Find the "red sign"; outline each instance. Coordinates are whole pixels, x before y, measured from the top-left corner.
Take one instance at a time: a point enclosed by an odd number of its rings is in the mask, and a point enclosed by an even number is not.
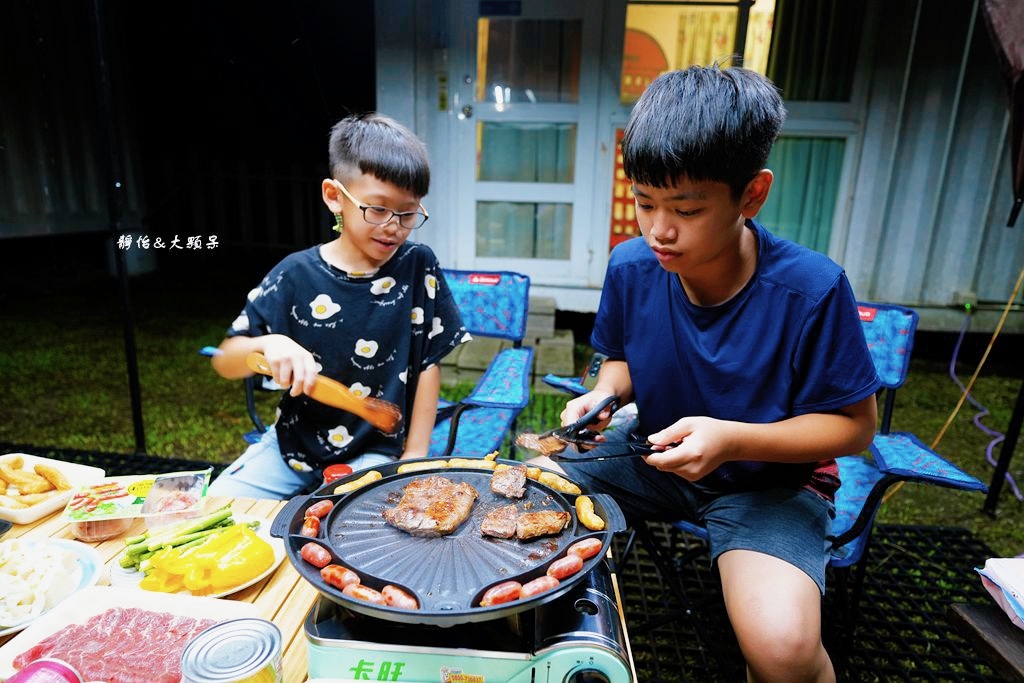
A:
[[[615,156],[611,222],[609,236],[609,251],[618,244],[639,235],[640,231],[635,218],[635,208],[631,185],[623,170],[621,142],[625,129],[616,129],[616,145]]]
[[[495,285],[499,284],[501,280],[501,276],[498,274],[492,274],[474,273],[469,275],[469,280],[470,284]]]
[[[877,314],[877,308],[862,306],[858,306],[859,315],[861,322],[872,322]]]

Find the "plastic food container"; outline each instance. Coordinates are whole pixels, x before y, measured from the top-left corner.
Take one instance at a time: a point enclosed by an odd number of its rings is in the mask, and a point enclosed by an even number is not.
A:
[[[205,495],[209,477],[209,471],[181,473],[157,477],[149,491],[141,511],[145,517],[148,529],[152,529],[198,517],[204,514]]]
[[[122,534],[131,526],[134,518],[117,518],[113,519],[94,520],[71,523],[71,531],[75,538],[87,542],[97,542],[109,539]]]
[[[211,469],[199,471],[151,475],[137,475],[109,477],[79,488],[69,499],[62,516],[70,523],[73,535],[79,540],[93,542],[105,540],[125,533],[137,519],[143,518],[148,528],[152,528],[198,516],[202,514]]]

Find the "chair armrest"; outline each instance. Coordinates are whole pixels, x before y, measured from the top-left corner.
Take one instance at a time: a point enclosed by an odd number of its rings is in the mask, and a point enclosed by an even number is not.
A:
[[[887,434],[876,434],[870,448],[878,467],[879,471],[911,481],[931,483],[951,488],[966,490],[987,491],[987,485],[938,454],[919,440],[915,435],[905,432],[892,432]]]
[[[552,374],[549,373],[542,378],[543,383],[566,392],[575,396],[580,396],[588,392],[588,389],[581,383],[579,378],[575,377],[565,377]]]
[[[869,530],[886,491],[898,482],[907,481],[933,484],[955,489],[985,491],[987,486],[926,446],[912,433],[894,432],[887,434],[876,434],[870,447],[873,459],[850,455],[837,459],[841,483],[835,497],[836,515],[833,527],[832,545],[833,565],[846,566],[859,560],[867,544]]]

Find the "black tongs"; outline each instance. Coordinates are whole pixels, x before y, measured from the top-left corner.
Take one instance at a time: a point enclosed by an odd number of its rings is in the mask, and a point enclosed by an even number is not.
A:
[[[651,454],[663,450],[632,434],[625,442],[613,442],[622,448],[621,452],[617,451],[595,456],[566,456],[560,455],[570,443],[582,453],[608,441],[596,439],[600,433],[587,428],[596,421],[601,412],[610,407],[613,413],[618,408],[619,396],[611,395],[597,404],[577,421],[569,425],[553,429],[538,435],[523,433],[516,438],[516,444],[536,451],[555,460],[562,459],[576,461],[599,461],[617,458]]]

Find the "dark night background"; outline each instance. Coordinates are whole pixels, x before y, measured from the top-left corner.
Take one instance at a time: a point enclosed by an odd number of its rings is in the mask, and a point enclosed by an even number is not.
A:
[[[141,127],[144,158],[150,160],[196,146],[209,156],[234,159],[323,162],[326,157],[326,135],[329,127],[346,113],[374,108],[373,2],[338,2],[334,0],[275,2],[270,0],[207,2],[195,0],[157,5],[106,1],[102,5],[116,29],[108,48],[110,60],[121,62],[129,92],[119,93],[129,100]]]
[[[345,115],[375,108],[374,16],[372,0],[279,2],[268,0],[183,1],[158,5],[117,0],[16,0],[0,7],[0,79],[8,83],[7,122],[14,122],[2,136],[29,134],[35,147],[52,151],[51,174],[103,173],[102,111],[98,44],[103,40],[110,76],[110,96],[118,130],[114,145],[127,163],[123,175],[142,195],[141,215],[124,215],[125,225],[149,234],[168,235],[189,224],[192,208],[181,185],[206,183],[191,170],[246,168],[247,172],[286,174],[300,168],[310,177],[326,175],[328,133],[332,124]],[[12,237],[0,229],[0,286],[61,288],[90,277],[110,279],[110,221],[92,218],[89,225],[56,234]],[[152,252],[160,271],[229,269],[237,265],[248,283],[287,250],[265,248],[244,254],[241,265],[238,250],[219,249],[189,255]],[[222,196],[225,231],[238,221],[239,191],[208,184],[205,191],[213,204]],[[60,184],[32,177],[32,188],[44,186],[62,202]],[[98,195],[87,199],[103,214],[105,183]],[[17,173],[33,168],[32,160],[7,165]],[[318,202],[319,188],[313,183],[303,201]],[[258,195],[252,201],[253,222],[262,219]],[[11,221],[18,235],[18,217],[0,216],[0,222]],[[329,221],[329,214],[312,207],[317,220]],[[102,39],[96,29],[96,12],[102,19]],[[12,150],[0,139],[0,152]],[[59,212],[52,221],[61,225]]]

